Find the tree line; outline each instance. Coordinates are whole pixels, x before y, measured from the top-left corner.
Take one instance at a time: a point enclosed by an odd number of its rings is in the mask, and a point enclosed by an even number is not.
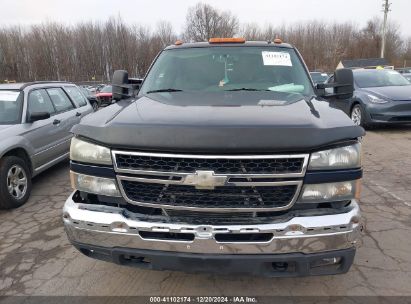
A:
[[[85,22],[70,26],[61,23],[51,22],[29,26],[9,26],[0,28],[0,82],[5,81],[63,80],[78,82],[88,81],[103,82],[109,81],[114,69],[127,69],[132,76],[143,77],[155,57],[164,47],[173,43],[178,39],[189,42],[196,41],[206,41],[212,37],[228,37],[239,36],[251,40],[272,40],[278,37],[284,41],[297,47],[311,70],[333,71],[341,59],[374,58],[379,57],[381,44],[381,20],[377,18],[370,19],[363,28],[351,22],[341,23],[327,23],[319,21],[304,22],[279,26],[267,25],[263,27],[253,23],[241,24],[238,17],[227,11],[221,11],[207,4],[199,3],[188,9],[182,33],[177,34],[169,22],[161,21],[153,29],[147,26],[126,24],[120,17],[112,17],[104,22]],[[394,23],[390,23],[387,32],[386,59],[394,66],[411,65],[411,38],[406,39],[402,37],[400,27]]]

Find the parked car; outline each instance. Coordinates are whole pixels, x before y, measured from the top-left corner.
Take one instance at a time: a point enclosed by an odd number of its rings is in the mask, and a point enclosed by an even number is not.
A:
[[[353,97],[348,100],[335,99],[330,101],[331,106],[339,108],[349,115],[355,124],[365,127],[371,127],[380,124],[394,124],[411,123],[411,82],[396,71],[392,70],[364,69],[353,70],[354,80],[354,87],[355,89]],[[332,76],[328,82],[332,83],[334,80]]]
[[[411,82],[411,73],[404,73],[401,75],[407,79],[407,80]]]
[[[106,86],[106,84],[105,84],[99,84],[95,86],[95,89],[96,93],[102,91],[100,90]]]
[[[106,106],[111,104],[112,102],[112,86],[110,85],[105,85],[97,94],[96,92],[96,97],[100,106]]]
[[[75,124],[79,123],[81,118],[93,111],[92,107],[76,85],[64,82],[35,82],[31,83],[5,84],[0,85],[0,208],[14,208],[22,205],[28,200],[31,190],[31,178],[68,157],[70,142],[72,135],[70,131]]]
[[[411,67],[407,67],[403,68],[399,68],[395,70],[397,71],[401,74],[411,74]]]
[[[82,92],[88,100],[91,105],[92,106],[94,111],[97,111],[100,106],[100,101],[96,96],[96,94],[93,94],[89,89],[82,87],[80,87],[80,88]]]
[[[312,79],[314,84],[323,83],[325,83],[329,77],[330,76],[326,73],[318,72],[310,72],[310,75]]]
[[[330,97],[315,91],[304,62],[295,47],[280,41],[247,42],[240,38],[220,38],[201,43],[177,43],[163,50],[152,65],[135,98],[134,93],[138,81],[130,80],[126,71],[115,71],[113,78],[113,105],[86,118],[72,129],[74,136],[71,147],[71,180],[74,191],[64,204],[63,219],[66,232],[71,243],[88,257],[146,269],[180,270],[192,272],[249,273],[274,277],[340,274],[347,272],[352,264],[362,228],[358,199],[362,174],[360,137],[364,135],[364,129],[355,125],[344,113],[327,105],[322,99]],[[353,95],[353,76],[351,70],[342,69],[335,72],[340,99]]]

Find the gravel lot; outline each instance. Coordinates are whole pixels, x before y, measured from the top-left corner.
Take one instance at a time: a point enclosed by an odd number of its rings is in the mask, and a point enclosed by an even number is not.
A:
[[[288,295],[411,295],[411,127],[391,127],[368,132],[364,142],[364,174],[361,206],[365,220],[366,228],[363,239],[364,244],[357,252],[355,264],[347,274],[338,276],[277,279],[254,278],[237,276],[196,275],[177,272],[157,272],[125,267],[90,259],[80,254],[68,243],[62,226],[61,211],[65,200],[71,191],[68,176],[68,162],[63,163],[39,176],[34,180],[32,197],[26,205],[16,210],[0,212],[0,295],[185,295]]]

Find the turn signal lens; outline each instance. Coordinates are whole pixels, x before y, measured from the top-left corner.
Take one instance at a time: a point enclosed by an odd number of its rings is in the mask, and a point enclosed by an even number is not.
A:
[[[357,181],[347,181],[343,182],[330,183],[318,184],[310,184],[304,185],[302,192],[298,201],[300,203],[311,203],[332,202],[350,200],[354,198],[357,192]]]
[[[71,184],[73,189],[85,192],[90,193],[107,196],[120,197],[121,195],[118,189],[117,182],[113,179],[99,177],[86,175],[77,173],[71,171],[70,176]]]

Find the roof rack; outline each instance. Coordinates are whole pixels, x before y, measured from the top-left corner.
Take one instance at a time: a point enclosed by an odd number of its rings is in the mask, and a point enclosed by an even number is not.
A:
[[[23,84],[20,89],[23,89],[29,86],[35,85],[38,84],[46,84],[51,83],[49,84],[57,83],[61,83],[72,84],[72,82],[62,81],[35,81],[31,82],[28,82]]]

